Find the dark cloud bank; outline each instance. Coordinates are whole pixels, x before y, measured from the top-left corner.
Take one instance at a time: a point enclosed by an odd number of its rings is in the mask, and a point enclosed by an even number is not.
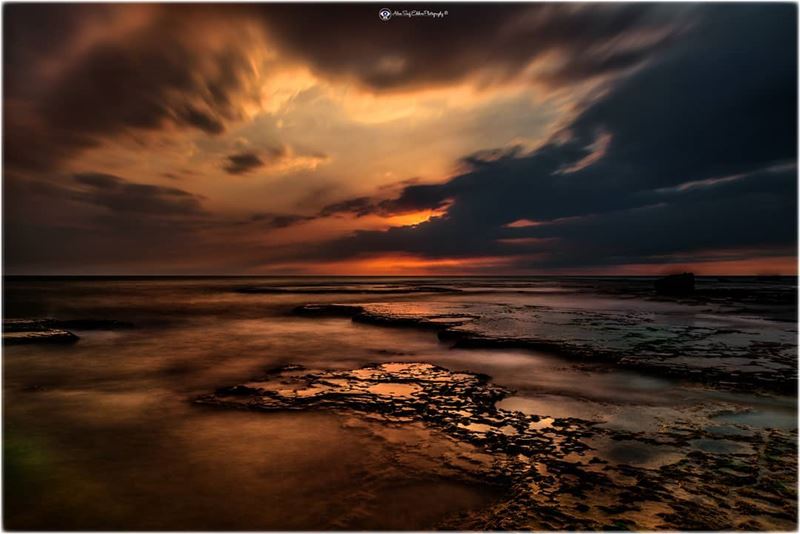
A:
[[[318,256],[327,259],[379,252],[408,252],[430,257],[461,257],[519,255],[515,267],[534,269],[588,267],[621,264],[685,262],[714,258],[714,251],[740,249],[732,258],[775,254],[796,255],[796,134],[797,99],[796,7],[788,4],[754,5],[707,5],[697,11],[695,28],[582,112],[567,128],[568,140],[554,141],[526,156],[513,151],[490,158],[466,158],[471,170],[440,185],[410,185],[397,198],[379,201],[361,197],[327,207],[321,215],[346,212],[359,216],[369,213],[397,212],[436,208],[452,202],[445,215],[414,227],[362,232],[317,249]],[[602,135],[611,138],[603,154],[593,154]],[[537,225],[508,225],[520,220],[537,221]]]
[[[139,213],[172,216],[199,215],[205,213],[201,206],[202,197],[176,188],[134,183],[113,175],[98,173],[82,173],[74,176],[74,180],[82,187],[76,191],[71,191],[70,195],[73,199],[106,208],[112,212]]]
[[[5,165],[15,169],[51,171],[80,151],[101,145],[104,140],[132,132],[159,131],[170,125],[197,130],[213,135],[223,133],[226,122],[240,117],[239,100],[254,72],[246,54],[246,42],[231,42],[230,46],[213,48],[205,44],[202,32],[213,24],[203,9],[195,7],[168,9],[154,4],[149,22],[116,38],[107,38],[73,59],[60,56],[75,47],[82,31],[92,24],[106,23],[126,12],[124,5],[80,5],[19,4],[6,7],[4,24],[5,34],[5,128],[15,134],[5,137]],[[51,78],[42,74],[39,66],[48,62],[63,61],[64,68]],[[130,6],[132,16],[143,6]]]
[[[70,177],[60,186],[9,184],[9,172],[52,172],[75,153],[125,132],[159,130],[167,124],[217,135],[240,113],[237,104],[252,73],[243,42],[212,50],[203,47],[201,24],[258,20],[284,53],[307,62],[322,76],[350,79],[378,93],[470,80],[500,84],[537,56],[559,58],[537,81],[561,88],[590,79],[620,76],[601,97],[586,105],[560,136],[534,152],[494,152],[465,158],[470,170],[439,185],[407,185],[396,198],[349,198],[323,209],[317,216],[385,214],[448,206],[446,215],[414,227],[359,233],[321,246],[305,246],[295,255],[314,262],[385,252],[403,252],[433,257],[515,256],[518,269],[574,268],[712,257],[715,250],[742,250],[741,257],[796,253],[797,7],[791,4],[448,5],[449,16],[442,20],[377,20],[377,5],[163,6],[153,21],[123,38],[91,49],[52,80],[42,80],[34,66],[66,47],[86,20],[102,19],[121,6],[7,6],[5,21],[5,77],[6,261],[21,270],[30,261],[54,265],[74,255],[78,266],[92,249],[91,228],[29,223],[25,206],[41,207],[36,198],[59,198],[105,210],[111,222],[98,229],[108,237],[96,250],[102,255],[115,247],[110,228],[142,235],[135,244],[156,256],[158,240],[190,247],[192,231],[208,228],[199,197],[183,190],[145,185],[94,172]],[[266,156],[255,153],[232,154],[222,164],[230,174],[247,173],[267,163]],[[249,222],[280,229],[310,219],[305,215],[259,214]],[[159,220],[157,237],[140,231]],[[520,220],[536,221],[538,225],[508,225]]]
[[[488,83],[515,76],[534,59],[556,53],[560,60],[542,76],[551,84],[563,84],[636,66],[644,61],[656,50],[673,39],[685,26],[684,7],[649,4],[539,4],[462,4],[390,5],[392,9],[447,11],[448,15],[441,18],[395,18],[388,22],[378,21],[378,5],[291,5],[251,7],[263,20],[284,50],[310,63],[317,71],[332,77],[351,78],[375,90],[396,90],[447,83],[476,77]],[[620,37],[630,38],[624,45]]]
[[[656,49],[671,40],[681,26],[673,21],[682,10],[639,5],[488,5],[428,6],[432,9],[449,9],[452,13],[443,20],[422,19],[379,22],[376,5],[314,5],[218,4],[150,5],[147,23],[118,37],[100,42],[74,60],[60,55],[74,47],[87,26],[104,24],[144,8],[140,5],[85,5],[17,4],[6,7],[4,23],[4,55],[6,127],[16,133],[5,140],[6,165],[22,169],[51,170],[79,152],[126,133],[162,130],[168,124],[216,135],[225,131],[227,123],[240,117],[239,102],[248,97],[248,82],[255,75],[247,51],[262,44],[249,41],[241,28],[244,23],[257,23],[285,56],[302,60],[324,77],[351,80],[374,91],[399,90],[457,82],[471,77],[494,83],[513,76],[534,58],[556,53],[562,60],[541,77],[558,86],[639,65]],[[43,76],[40,64],[63,59],[67,67],[55,77]],[[212,47],[208,36],[227,32],[228,46]],[[636,37],[626,46],[613,44],[622,37]]]

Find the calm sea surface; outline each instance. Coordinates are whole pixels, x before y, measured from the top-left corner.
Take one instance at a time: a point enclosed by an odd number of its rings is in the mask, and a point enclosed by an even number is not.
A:
[[[352,417],[330,413],[255,413],[223,411],[195,406],[189,400],[221,386],[240,383],[273,366],[292,362],[314,368],[351,368],[375,361],[426,361],[453,369],[485,372],[518,394],[504,401],[510,409],[553,416],[594,419],[611,426],[638,428],[652,423],[654,413],[667,418],[691,406],[720,401],[746,409],[754,425],[796,428],[796,398],[783,395],[758,395],[720,390],[598,364],[581,364],[534,351],[453,349],[428,331],[365,325],[343,318],[309,318],[292,315],[293,307],[309,303],[390,302],[422,307],[435,302],[501,302],[593,308],[670,309],[673,314],[701,314],[703,310],[615,295],[584,279],[444,279],[166,278],[154,279],[5,279],[4,317],[37,317],[111,319],[134,323],[132,330],[76,331],[81,340],[73,345],[24,345],[3,347],[4,526],[9,529],[365,529],[427,529],[454,513],[480,508],[498,497],[498,491],[478,483],[449,479],[408,451],[433,446],[445,437],[412,429],[400,434],[402,449]],[[469,294],[394,292],[410,284],[467,289]],[[235,291],[244,286],[272,287],[276,292],[247,294]],[[649,286],[650,280],[610,281],[601,283]],[[794,292],[793,279],[772,284]],[[657,452],[645,456],[644,462],[658,461]]]

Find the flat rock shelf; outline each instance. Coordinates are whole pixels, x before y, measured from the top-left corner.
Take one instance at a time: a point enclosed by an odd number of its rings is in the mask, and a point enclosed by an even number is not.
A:
[[[405,302],[350,304],[307,304],[294,309],[294,314],[313,317],[326,316],[349,317],[355,322],[384,326],[420,328],[436,331],[441,339],[461,348],[513,348],[539,350],[578,360],[608,362],[617,366],[664,376],[684,378],[725,388],[751,389],[758,388],[771,391],[794,392],[797,387],[797,330],[793,323],[755,321],[723,322],[716,316],[677,315],[650,311],[602,310],[477,302],[455,302],[443,301],[417,305]]]
[[[400,427],[422,424],[448,437],[456,448],[439,459],[468,480],[478,480],[501,487],[503,498],[487,508],[448,519],[440,528],[493,530],[676,529],[758,529],[773,530],[792,529],[796,521],[796,459],[792,432],[779,429],[747,431],[723,437],[710,433],[698,420],[716,417],[717,413],[694,413],[667,430],[634,432],[613,430],[576,418],[557,418],[498,408],[497,403],[513,392],[492,382],[490,376],[464,371],[453,371],[427,363],[392,362],[368,365],[352,370],[312,370],[294,364],[272,369],[248,382],[218,389],[193,401],[202,405],[269,412],[291,410],[326,410],[379,422],[381,426]],[[635,466],[627,460],[643,451],[658,458],[653,463]]]

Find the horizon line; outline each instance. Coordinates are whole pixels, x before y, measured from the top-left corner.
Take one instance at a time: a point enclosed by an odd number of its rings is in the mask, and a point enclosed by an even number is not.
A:
[[[2,278],[257,278],[279,278],[283,277],[314,278],[324,277],[329,278],[525,278],[546,277],[550,278],[563,277],[620,278],[661,278],[679,273],[657,274],[592,274],[588,273],[576,274],[431,274],[354,274],[350,275],[344,274],[199,274],[52,274],[11,274],[3,273]],[[798,273],[787,274],[777,273],[727,274],[696,274],[684,270],[698,278],[777,278],[798,278]]]

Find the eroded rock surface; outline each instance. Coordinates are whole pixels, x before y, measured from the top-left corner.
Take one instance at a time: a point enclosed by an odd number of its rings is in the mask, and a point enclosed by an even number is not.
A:
[[[797,384],[797,330],[794,324],[743,319],[737,320],[714,314],[695,314],[609,309],[596,310],[575,308],[477,302],[456,302],[439,301],[421,303],[391,302],[356,305],[310,304],[294,310],[301,315],[340,315],[358,322],[391,326],[410,326],[437,330],[440,338],[453,341],[457,347],[498,347],[542,350],[573,358],[608,361],[626,367],[731,387],[759,387],[774,390],[795,391]]]
[[[439,462],[464,474],[505,488],[505,497],[490,508],[453,518],[440,526],[445,528],[490,530],[677,529],[794,529],[796,525],[796,436],[781,429],[755,430],[739,424],[739,431],[720,437],[701,424],[718,415],[721,407],[710,407],[656,431],[617,431],[575,418],[558,418],[499,409],[495,403],[511,393],[482,374],[455,372],[427,363],[383,363],[352,370],[310,370],[297,366],[285,366],[244,384],[223,388],[195,400],[199,404],[264,411],[326,409],[378,422],[381,428],[400,428],[421,424],[449,436],[457,450],[443,455]]]

